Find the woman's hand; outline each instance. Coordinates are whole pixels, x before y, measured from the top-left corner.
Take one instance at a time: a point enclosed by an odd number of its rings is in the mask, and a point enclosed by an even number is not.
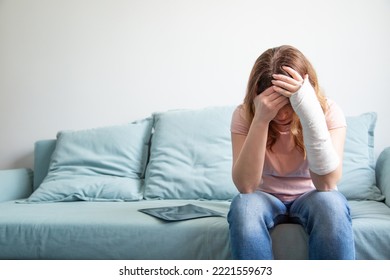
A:
[[[251,193],[255,191],[261,183],[267,145],[269,124],[272,119],[274,119],[280,109],[287,104],[289,104],[289,98],[286,97],[274,91],[272,86],[262,92],[254,98],[253,103],[255,114],[250,126],[247,135],[232,133],[232,140],[233,162],[232,177],[233,181],[240,193]]]
[[[275,91],[273,86],[271,86],[258,95],[254,100],[255,111],[255,115],[254,120],[264,121],[268,123],[274,119],[278,112],[281,108],[289,103],[289,99],[285,96]]]
[[[272,75],[274,79],[273,81],[272,79],[273,89],[274,91],[284,96],[289,98],[290,97],[300,89],[304,81],[304,78],[301,77],[299,73],[292,68],[287,66],[282,67],[289,75],[290,73],[291,77],[281,74],[274,74]],[[307,75],[305,75],[305,79],[307,78]]]

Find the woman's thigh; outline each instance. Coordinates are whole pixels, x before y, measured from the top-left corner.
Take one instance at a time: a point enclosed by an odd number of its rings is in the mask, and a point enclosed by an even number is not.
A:
[[[272,228],[277,224],[284,221],[287,216],[287,207],[279,199],[274,196],[264,192],[260,191],[255,191],[257,192],[246,194],[238,194],[233,200],[231,204],[229,213],[228,217],[229,223],[233,221],[241,223],[257,223],[261,221],[264,222],[267,228]]]
[[[350,215],[350,211],[347,200],[345,198],[340,192],[336,191],[321,192],[314,190],[303,195],[294,201],[290,208],[290,217],[303,225],[307,225],[311,220],[318,220],[322,223],[332,223],[337,222],[338,219],[344,219],[350,220],[349,213]]]

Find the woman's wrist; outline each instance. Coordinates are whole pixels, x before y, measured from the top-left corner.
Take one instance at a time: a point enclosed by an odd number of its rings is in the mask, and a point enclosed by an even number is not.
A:
[[[255,127],[259,129],[263,129],[268,130],[269,124],[271,122],[260,117],[257,117],[255,116],[252,121],[252,122],[251,126]]]

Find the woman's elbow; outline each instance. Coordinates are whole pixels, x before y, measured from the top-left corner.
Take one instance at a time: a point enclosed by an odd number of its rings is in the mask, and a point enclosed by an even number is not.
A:
[[[242,178],[237,176],[233,176],[233,182],[235,185],[238,191],[243,194],[255,192],[258,187],[259,184],[258,183],[251,180],[246,180]]]
[[[311,172],[311,176],[313,183],[315,187],[318,191],[331,191],[336,189],[337,185],[341,178],[342,174],[341,169],[336,169],[336,170],[325,175],[319,175]]]

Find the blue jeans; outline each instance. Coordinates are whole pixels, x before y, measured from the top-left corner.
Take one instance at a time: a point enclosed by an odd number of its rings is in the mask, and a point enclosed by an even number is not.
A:
[[[274,196],[264,192],[259,191],[248,194],[239,194],[233,199],[228,216],[232,254],[234,259],[273,259],[272,244],[271,237],[269,231],[278,224],[288,222],[301,224],[309,236],[308,247],[309,245],[309,259],[355,259],[355,251],[352,226],[349,207],[345,198],[339,191],[319,192],[315,190],[304,194],[292,202],[284,203]]]

